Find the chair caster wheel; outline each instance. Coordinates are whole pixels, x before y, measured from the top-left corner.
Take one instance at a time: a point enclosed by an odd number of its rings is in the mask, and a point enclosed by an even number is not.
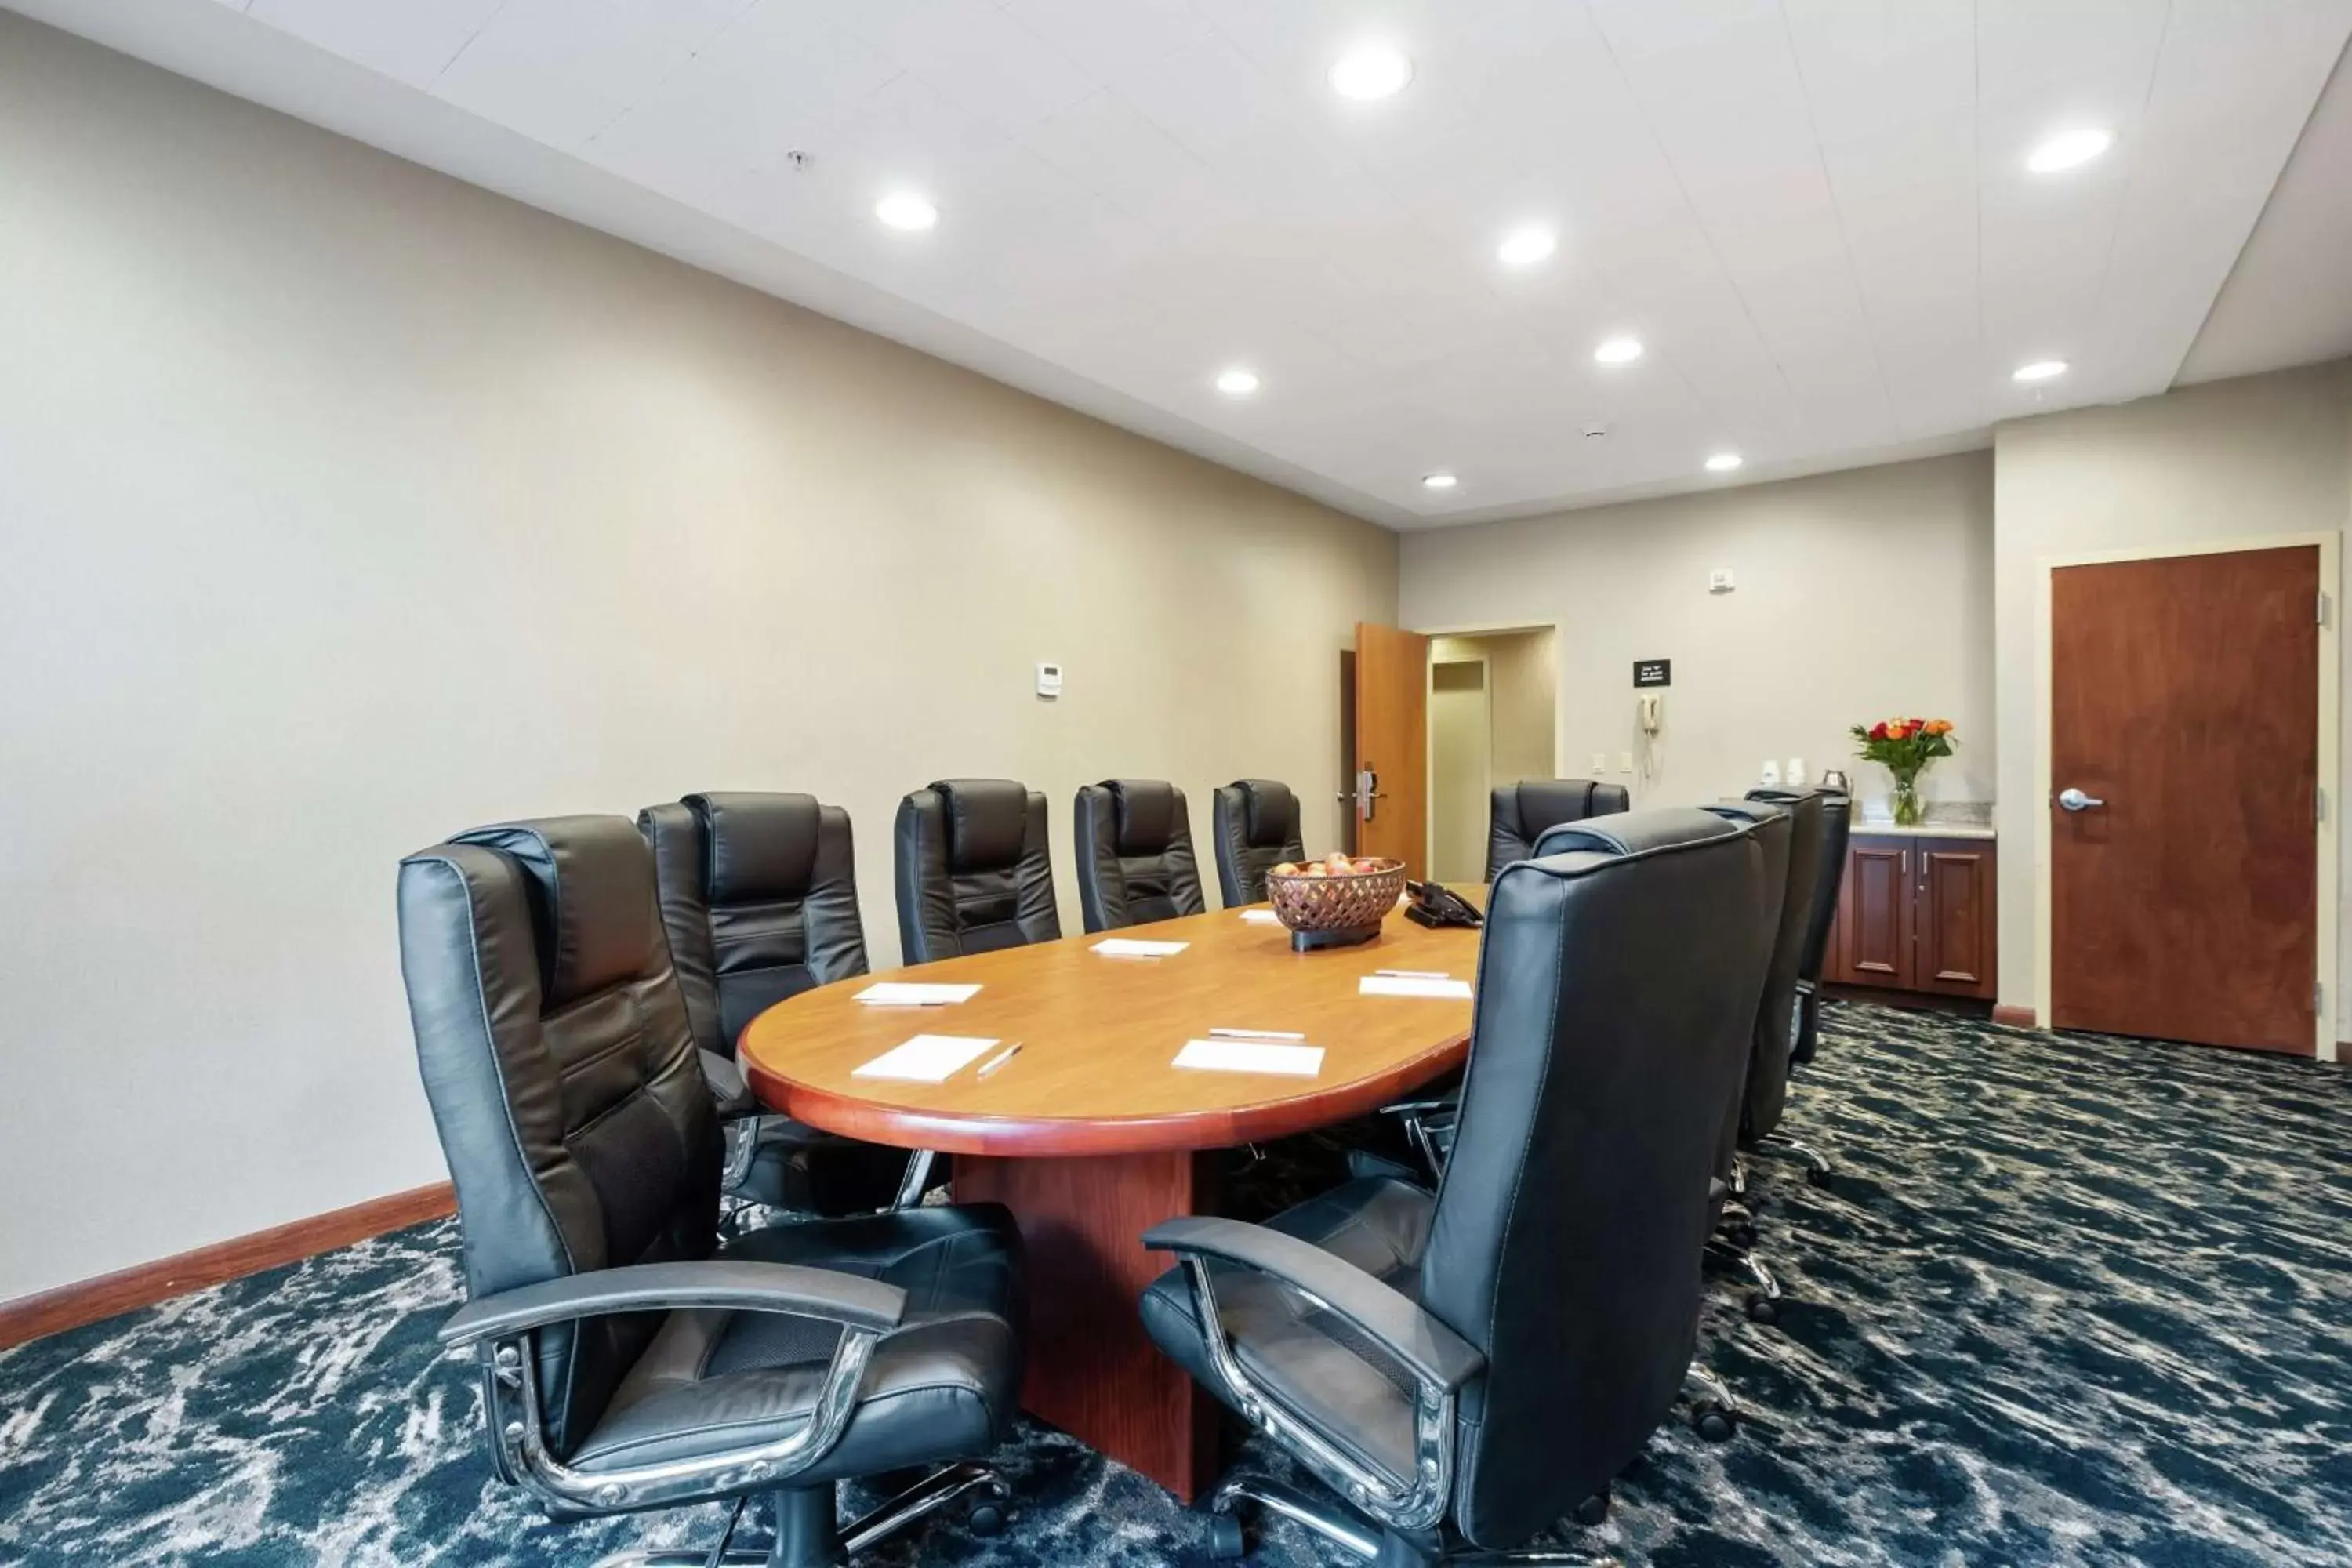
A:
[[[1695,1431],[1706,1441],[1717,1443],[1727,1441],[1736,1434],[1737,1425],[1731,1415],[1717,1405],[1707,1403],[1694,1407],[1691,1417],[1691,1424]]]
[[[1003,1503],[992,1499],[985,1499],[972,1505],[966,1516],[966,1526],[974,1536],[982,1538],[993,1538],[1003,1533],[1008,1521]]]
[[[1759,1292],[1750,1294],[1746,1300],[1746,1313],[1750,1321],[1762,1325],[1773,1325],[1779,1319],[1779,1303],[1769,1297]]]
[[[1830,1190],[1833,1184],[1833,1176],[1832,1171],[1808,1167],[1805,1178],[1811,1186],[1822,1190]]]
[[[1742,1223],[1728,1228],[1726,1234],[1728,1239],[1740,1250],[1752,1250],[1757,1245],[1759,1238],[1757,1227],[1752,1223]]]
[[[1586,1499],[1576,1507],[1573,1516],[1579,1523],[1587,1526],[1597,1526],[1604,1522],[1610,1511],[1611,1499],[1608,1493],[1604,1492]]]
[[[1232,1514],[1211,1514],[1208,1519],[1206,1552],[1209,1558],[1217,1561],[1234,1561],[1242,1558],[1248,1550],[1240,1520]]]

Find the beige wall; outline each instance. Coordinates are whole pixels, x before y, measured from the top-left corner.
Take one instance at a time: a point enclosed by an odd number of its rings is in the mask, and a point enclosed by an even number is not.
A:
[[[1864,795],[1885,793],[1885,774],[1854,763],[1846,726],[1902,710],[1952,718],[1964,747],[1927,776],[1930,798],[1990,800],[1994,773],[1991,636],[1992,466],[1981,452],[1493,524],[1404,534],[1401,611],[1406,626],[1432,631],[1557,623],[1559,772],[1580,777],[1605,752],[1607,781],[1632,784],[1637,799],[1664,804],[1708,799],[1752,783],[1764,758],[1801,755],[1816,776],[1824,766],[1846,767]],[[1627,777],[1618,764],[1636,746],[1631,664],[1643,658],[1671,658],[1662,771],[1654,782]],[[1719,566],[1735,572],[1735,591],[1710,595],[1707,573]]]
[[[2352,361],[2198,386],[2127,405],[2075,411],[2003,425],[1996,433],[1997,689],[2000,731],[2000,823],[2004,841],[2000,897],[2000,991],[2004,1004],[2031,1007],[2036,999],[2034,844],[2038,824],[2041,730],[2036,643],[2041,566],[2049,558],[2135,548],[2341,530],[2352,511]],[[2352,969],[2352,952],[2339,952],[2337,995]],[[2339,849],[2352,848],[2352,836],[2339,835]]]
[[[1428,876],[1442,882],[1477,882],[1483,874],[1487,827],[1487,792],[1490,786],[1491,698],[1488,665],[1475,654],[1442,654],[1433,647],[1428,710],[1429,809]]]
[[[0,1298],[433,1180],[444,1173],[417,1083],[397,969],[392,884],[398,857],[454,829],[510,816],[634,809],[696,788],[805,788],[853,812],[867,932],[877,965],[894,961],[889,821],[900,794],[941,774],[1010,774],[1050,792],[1067,928],[1080,923],[1067,876],[1070,791],[1107,774],[1169,776],[1191,791],[1204,835],[1210,786],[1244,773],[1289,779],[1306,804],[1307,841],[1335,841],[1337,658],[1357,620],[1395,618],[1393,535],[709,277],[3,15],[0,23],[0,511],[8,547],[0,582],[0,728],[9,802],[0,827],[8,928],[0,946]],[[1035,661],[1063,661],[1068,694],[1053,705],[1031,695]]]
[[[1479,661],[1484,673],[1476,735],[1443,734],[1435,683],[1432,692],[1432,875],[1442,880],[1477,880],[1483,878],[1490,825],[1489,787],[1519,780],[1557,776],[1554,739],[1558,698],[1558,642],[1554,630],[1547,628],[1485,636],[1434,637],[1429,653],[1433,666],[1451,661]],[[1438,776],[1451,747],[1475,750],[1477,789],[1447,793]]]

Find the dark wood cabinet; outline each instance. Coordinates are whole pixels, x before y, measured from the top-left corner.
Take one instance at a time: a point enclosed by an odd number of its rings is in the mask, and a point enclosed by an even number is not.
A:
[[[1996,996],[1996,842],[1990,838],[1935,837],[1856,831],[1850,841],[1837,916],[1824,962],[1825,982],[1887,990],[1922,992],[1990,1000]]]

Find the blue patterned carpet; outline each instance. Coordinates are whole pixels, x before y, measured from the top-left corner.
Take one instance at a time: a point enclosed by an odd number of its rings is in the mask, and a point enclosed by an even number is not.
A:
[[[2152,1564],[2166,1568],[2352,1563],[2352,1069],[2143,1043],[2032,1035],[1923,1015],[1843,1005],[1793,1097],[1789,1130],[1832,1150],[1842,1177],[1834,1193],[1811,1191],[1785,1165],[1759,1170],[1766,1248],[1794,1300],[1775,1329],[1748,1323],[1727,1289],[1706,1323],[1707,1357],[1765,1417],[1720,1447],[1670,1427],[1621,1484],[1610,1523],[1569,1537],[1637,1564]],[[600,1524],[550,1525],[490,1479],[471,1369],[437,1353],[432,1331],[459,1298],[451,1224],[410,1231],[0,1355],[0,1564],[580,1565],[627,1542],[708,1545],[716,1510]],[[1030,1429],[1003,1456],[1020,1510],[1004,1536],[979,1542],[950,1523],[918,1531],[864,1561],[988,1568],[1136,1568],[1185,1561],[1196,1533],[1165,1493],[1049,1431]],[[1298,1568],[1335,1558],[1292,1526],[1261,1532],[1254,1562]]]

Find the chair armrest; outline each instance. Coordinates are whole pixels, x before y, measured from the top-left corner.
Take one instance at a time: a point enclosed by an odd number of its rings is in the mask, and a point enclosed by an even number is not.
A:
[[[1265,1227],[1224,1218],[1192,1216],[1166,1221],[1145,1234],[1145,1247],[1213,1258],[1263,1273],[1297,1289],[1344,1319],[1424,1383],[1452,1394],[1484,1369],[1484,1357],[1455,1331],[1379,1279],[1315,1245]]]
[[[1458,1096],[1432,1100],[1402,1101],[1380,1107],[1380,1114],[1404,1117],[1427,1117],[1438,1111],[1458,1111],[1460,1105]]]
[[[470,1301],[443,1326],[438,1338],[446,1345],[464,1345],[584,1318],[625,1312],[702,1308],[772,1312],[823,1319],[853,1329],[879,1333],[898,1326],[906,1309],[906,1292],[899,1287],[838,1271],[798,1265],[716,1259],[614,1268],[555,1279]]]
[[[719,1117],[728,1121],[761,1113],[764,1108],[750,1089],[738,1064],[719,1053],[705,1049],[698,1052],[705,1079],[716,1101]]]

